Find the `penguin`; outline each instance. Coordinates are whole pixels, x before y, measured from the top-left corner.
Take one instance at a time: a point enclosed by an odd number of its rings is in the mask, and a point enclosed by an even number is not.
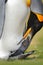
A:
[[[28,31],[31,27],[31,31],[28,36],[22,43],[22,44],[18,50],[14,53],[10,55],[11,59],[15,59],[13,58],[12,57],[20,55],[19,57],[15,57],[20,59],[21,57],[23,59],[32,54],[36,51],[34,50],[33,50],[27,53],[25,53],[26,49],[28,48],[31,43],[32,40],[37,32],[40,31],[43,26],[43,4],[42,0],[31,0],[30,9],[30,16],[27,23],[25,33],[24,31],[24,35],[27,31],[28,33]],[[30,0],[28,0],[28,1],[29,1]]]
[[[39,0],[18,0],[20,1],[16,0],[18,1],[12,0],[14,1],[10,0],[0,0],[0,12],[1,10],[0,15],[1,13],[0,18],[0,58],[3,59],[23,59],[30,55],[34,53],[35,50],[33,50],[27,53],[25,53],[26,50],[30,44],[34,36],[43,26],[43,5],[42,0],[41,1]],[[31,27],[31,32],[30,30],[29,34],[26,39],[24,39],[21,43],[20,39],[21,40],[25,34],[27,31],[28,33],[28,31]],[[20,43],[19,42],[20,40]]]
[[[14,51],[14,53],[19,49],[22,43],[18,45],[17,45],[19,41],[20,41],[23,36],[23,35],[24,30],[25,26],[26,19],[27,21],[30,15],[30,7],[27,7],[31,5],[27,3],[27,0],[12,0],[14,1],[10,0],[0,0],[0,4],[1,2],[0,7],[0,11],[1,9],[0,14],[0,24],[1,22],[0,27],[0,32],[1,30],[0,35],[0,58],[3,59],[8,59],[11,52],[12,51]]]

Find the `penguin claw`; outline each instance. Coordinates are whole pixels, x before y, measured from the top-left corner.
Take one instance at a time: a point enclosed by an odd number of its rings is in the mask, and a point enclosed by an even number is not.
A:
[[[22,54],[12,57],[8,58],[11,60],[22,59],[24,59],[29,56],[35,52],[35,50],[33,50],[29,52],[28,53]]]

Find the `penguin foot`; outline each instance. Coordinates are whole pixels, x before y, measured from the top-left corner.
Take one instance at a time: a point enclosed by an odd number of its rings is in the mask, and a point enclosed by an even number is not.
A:
[[[10,59],[11,60],[22,59],[24,59],[29,56],[35,52],[35,50],[33,50],[27,53],[22,54],[15,56],[12,57],[11,55],[8,60]]]

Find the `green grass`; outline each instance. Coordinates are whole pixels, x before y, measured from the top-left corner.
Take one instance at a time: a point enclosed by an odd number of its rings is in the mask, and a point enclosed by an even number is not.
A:
[[[34,37],[32,41],[30,46],[29,47],[26,52],[27,52],[34,49],[36,50],[36,52],[27,58],[22,60],[15,60],[11,61],[10,59],[10,61],[0,60],[0,65],[43,65],[43,29],[41,29]]]

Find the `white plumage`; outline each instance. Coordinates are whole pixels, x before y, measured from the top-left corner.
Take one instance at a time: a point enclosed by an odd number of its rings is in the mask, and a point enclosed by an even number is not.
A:
[[[30,15],[30,10],[27,6],[25,0],[24,1],[22,0],[8,0],[6,4],[5,5],[5,22],[2,36],[0,40],[0,57],[3,58],[4,58],[9,55],[10,52],[8,51],[14,51],[12,50],[16,51],[21,45],[22,44],[18,45],[17,45],[19,41],[20,41],[23,36],[24,26],[25,28],[25,23],[26,19],[28,19],[27,15],[28,17],[28,12]]]

